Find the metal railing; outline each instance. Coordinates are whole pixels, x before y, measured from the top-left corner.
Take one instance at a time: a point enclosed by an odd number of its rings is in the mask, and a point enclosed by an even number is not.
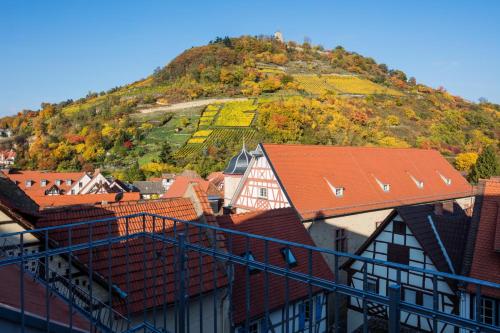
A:
[[[3,268],[12,265],[20,266],[19,304],[21,332],[25,330],[29,295],[24,288],[25,262],[36,261],[41,265],[49,264],[48,269],[40,269],[34,276],[46,289],[46,314],[40,313],[46,322],[47,333],[50,326],[49,308],[52,304],[49,295],[56,294],[67,304],[71,314],[66,324],[71,332],[74,326],[73,313],[88,320],[88,331],[113,332],[333,332],[345,331],[346,305],[343,299],[361,299],[363,320],[359,328],[368,333],[370,319],[377,316],[368,312],[368,304],[380,307],[388,332],[398,332],[405,326],[401,322],[401,313],[409,313],[429,320],[432,324],[431,330],[436,331],[445,325],[468,332],[500,332],[500,327],[486,323],[481,312],[482,290],[500,290],[500,285],[471,278],[383,261],[268,237],[250,234],[207,224],[192,222],[146,213],[127,216],[68,224],[0,235],[0,241],[13,237],[19,239],[19,255],[0,257],[0,276]],[[385,267],[395,272],[396,278],[389,285],[386,293],[378,293],[363,286],[358,288],[341,280],[340,262],[346,259],[356,260],[366,265]],[[453,285],[473,286],[476,301],[471,304],[472,319],[461,314],[456,303],[452,310],[446,312],[438,296],[443,282]],[[432,307],[416,304],[402,298],[402,274],[422,274],[432,281],[433,302]],[[50,278],[50,257],[63,258],[80,269],[75,275],[88,278],[88,292],[76,285],[72,276],[64,277],[65,293],[58,292]],[[298,266],[276,261],[276,248],[298,254],[302,262]],[[37,237],[43,246],[39,252],[24,253],[24,240],[28,235]],[[331,275],[317,274],[318,256],[331,259]],[[76,302],[87,294],[90,300],[98,299],[98,302]],[[56,239],[56,245],[49,246],[49,238]],[[369,273],[363,269],[363,281],[367,280]],[[110,309],[103,317],[98,309]],[[330,301],[315,302],[322,296]],[[259,257],[248,254],[259,250]]]

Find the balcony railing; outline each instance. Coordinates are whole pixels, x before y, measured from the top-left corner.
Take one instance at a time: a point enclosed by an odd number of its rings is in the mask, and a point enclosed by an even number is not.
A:
[[[24,282],[27,276],[46,288],[44,312],[35,314],[45,322],[44,330],[51,331],[50,305],[54,294],[63,301],[72,314],[65,325],[71,330],[76,327],[73,317],[84,318],[89,325],[85,329],[94,332],[336,332],[345,331],[346,299],[360,299],[363,319],[360,330],[369,332],[370,319],[377,318],[384,321],[389,332],[399,332],[404,329],[401,319],[401,313],[413,314],[431,321],[433,332],[446,325],[467,332],[500,332],[500,327],[485,323],[480,305],[483,290],[500,291],[500,285],[470,278],[382,261],[297,243],[220,228],[214,225],[180,220],[158,215],[144,213],[127,216],[55,226],[0,235],[0,242],[3,246],[0,256],[0,276],[6,267],[13,266],[19,268],[19,328],[23,333],[28,325],[30,295]],[[353,259],[362,263],[364,268],[370,265],[382,266],[397,272],[386,294],[379,294],[368,288],[357,288],[341,280],[340,264],[347,259]],[[434,298],[432,307],[410,303],[401,298],[402,274],[422,274],[431,279]],[[472,319],[457,310],[443,311],[438,296],[442,282],[474,290],[475,300],[471,306]],[[275,248],[301,256],[301,270],[288,260],[278,264],[271,250]],[[332,263],[330,277],[316,274],[318,255]],[[257,257],[249,254],[258,250],[261,255]],[[367,270],[363,269],[363,281],[367,279]]]

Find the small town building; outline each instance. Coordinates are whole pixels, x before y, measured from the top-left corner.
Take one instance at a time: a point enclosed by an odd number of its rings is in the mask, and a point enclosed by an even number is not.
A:
[[[470,223],[469,218],[458,204],[445,204],[438,203],[398,207],[386,218],[355,254],[370,259],[376,259],[434,271],[456,274],[461,273],[463,256]],[[447,313],[460,313],[460,301],[457,282],[438,277],[434,287],[432,276],[416,271],[404,271],[400,273],[401,295],[403,301],[433,309],[434,289],[438,294],[438,310]],[[384,296],[389,295],[389,285],[399,283],[396,270],[383,265],[367,264],[359,260],[349,259],[342,268],[348,272],[348,284],[357,289],[374,292]],[[351,297],[348,304],[347,332],[357,331],[364,323],[363,303],[361,298]],[[427,332],[433,331],[433,319],[402,311],[401,322],[402,326]],[[388,319],[388,309],[380,304],[367,303],[368,323],[375,323]],[[456,332],[453,326],[438,322],[438,332]]]
[[[244,143],[241,151],[230,160],[227,166],[223,172],[224,178],[224,206],[229,206],[232,200],[244,174],[248,167],[252,158],[251,154],[247,151]]]
[[[16,153],[13,149],[9,149],[11,150],[0,150],[0,168],[6,168],[10,167],[15,164],[17,154]]]
[[[141,193],[140,194],[140,195],[142,199],[159,199],[165,192],[165,188],[161,181],[134,181],[133,184],[134,189]]]
[[[455,200],[464,209],[472,208],[474,189],[453,166],[435,150],[402,148],[345,147],[308,145],[297,145],[260,144],[255,151],[230,200],[230,209],[243,212],[293,207],[317,246],[344,252],[354,253],[389,215],[398,207],[402,206]],[[327,261],[333,272],[333,258],[327,258]],[[226,181],[226,198],[228,186]]]

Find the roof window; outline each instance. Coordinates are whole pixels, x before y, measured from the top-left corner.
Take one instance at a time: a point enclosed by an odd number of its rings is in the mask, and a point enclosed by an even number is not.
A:
[[[438,171],[437,171],[440,177],[447,186],[448,184],[448,186],[452,184],[452,182],[451,178],[449,178],[445,176]]]
[[[337,197],[342,197],[344,193],[344,187],[336,187],[331,184],[328,180],[329,179],[324,178],[324,179],[330,188],[333,194]]]
[[[409,173],[408,174],[411,179],[412,179],[415,184],[416,184],[417,188],[421,189],[424,188],[424,182],[420,180],[419,180]]]
[[[42,179],[41,182],[41,186],[43,187],[47,186],[48,180],[44,179]]]
[[[62,184],[62,181],[59,179],[56,179],[55,183],[58,187],[59,186]]]
[[[244,253],[240,256],[249,261],[255,261],[255,258],[252,252],[250,251]],[[252,267],[248,267],[250,273],[255,273],[259,272],[259,269]]]
[[[297,261],[295,256],[291,250],[290,248],[282,248],[281,250],[281,254],[282,254],[285,261],[289,267],[293,267],[297,265]]]
[[[25,184],[27,188],[28,187],[31,187],[33,185],[33,181],[31,180],[26,180]]]
[[[72,180],[71,179],[67,179],[66,181],[66,185],[72,185]]]
[[[375,179],[376,181],[384,192],[389,192],[391,187],[390,188],[390,184],[381,182],[378,178],[375,177]]]

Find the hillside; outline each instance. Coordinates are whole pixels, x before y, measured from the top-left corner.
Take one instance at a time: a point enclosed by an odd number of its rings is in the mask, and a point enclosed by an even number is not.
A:
[[[40,110],[0,119],[0,128],[13,128],[14,139],[0,142],[0,148],[16,147],[19,158],[16,166],[23,168],[77,170],[98,167],[127,179],[142,177],[140,170],[148,175],[191,167],[202,174],[222,169],[227,160],[241,145],[243,140],[252,147],[256,142],[296,143],[435,148],[451,158],[468,156],[474,161],[474,155],[488,145],[498,148],[500,106],[489,103],[473,103],[449,94],[442,88],[436,90],[419,83],[398,70],[391,70],[385,65],[339,47],[329,50],[307,44],[283,43],[272,38],[243,36],[238,38],[218,38],[207,45],[189,49],[145,79],[101,93],[90,93],[84,98],[53,104],[43,104]],[[471,162],[457,163],[458,168],[467,171]],[[177,104],[191,101],[196,103]]]

